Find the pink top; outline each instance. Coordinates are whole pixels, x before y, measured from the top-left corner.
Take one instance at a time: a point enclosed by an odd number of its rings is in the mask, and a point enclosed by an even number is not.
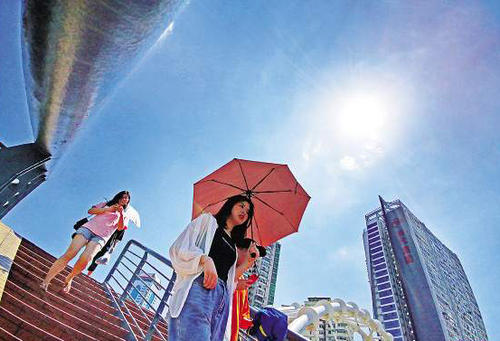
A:
[[[82,226],[87,228],[97,235],[101,237],[107,241],[112,234],[117,229],[120,215],[119,212],[108,212],[96,215],[87,222]],[[102,208],[106,206],[106,202],[102,202],[93,206],[95,208]],[[128,225],[128,219],[125,210],[124,213],[124,226]]]

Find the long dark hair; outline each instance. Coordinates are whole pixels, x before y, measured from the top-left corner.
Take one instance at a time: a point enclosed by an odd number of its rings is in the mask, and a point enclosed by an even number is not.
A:
[[[254,206],[252,202],[248,197],[241,195],[237,195],[227,199],[223,206],[220,209],[214,216],[217,221],[219,227],[225,228],[227,219],[231,214],[232,208],[237,204],[241,202],[247,202],[249,205],[248,219],[242,224],[234,226],[231,232],[231,238],[235,241],[239,241],[246,237],[246,231],[253,217],[254,211]]]
[[[118,193],[117,193],[112,199],[105,204],[109,207],[115,204],[118,204],[119,201],[125,194],[128,195],[129,199],[129,204],[130,202],[131,196],[129,191],[122,191]],[[128,204],[123,207],[125,210],[128,206]]]

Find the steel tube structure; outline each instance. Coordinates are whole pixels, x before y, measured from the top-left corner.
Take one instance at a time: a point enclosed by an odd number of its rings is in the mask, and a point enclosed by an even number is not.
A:
[[[393,341],[393,336],[384,330],[382,324],[378,321],[372,319],[368,311],[359,308],[355,303],[351,302],[346,303],[342,300],[337,298],[331,301],[323,300],[318,302],[313,306],[305,306],[300,309],[297,316],[289,325],[289,330],[300,334],[306,328],[312,325],[314,326],[318,324],[320,320],[330,320],[336,323],[345,323],[351,331],[360,335],[364,341],[373,341],[377,340],[384,341]],[[300,306],[296,303],[296,307]]]

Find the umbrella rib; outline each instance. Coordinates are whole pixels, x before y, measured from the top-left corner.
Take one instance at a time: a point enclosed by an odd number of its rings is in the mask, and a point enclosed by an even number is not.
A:
[[[245,189],[244,189],[232,184],[223,182],[218,180],[212,179],[208,180],[205,180],[208,182],[209,181],[224,185],[235,188],[242,191],[243,192],[245,192]]]
[[[278,190],[276,191],[254,191],[251,193],[258,194],[276,193],[289,193],[294,192],[295,195],[305,197],[309,199],[310,199],[310,196],[306,194],[295,192],[292,190]]]
[[[252,197],[258,200],[264,204],[285,218],[285,219],[292,228],[296,228],[294,226],[288,219],[284,214],[284,213],[279,211],[270,205],[269,204],[258,197],[256,196],[254,196]]]
[[[241,160],[238,160],[238,164],[244,180],[245,182],[247,192],[249,190],[247,180],[242,168],[240,161]],[[245,191],[244,189],[243,191]]]
[[[223,199],[213,203],[211,203],[205,206],[202,210],[202,212],[207,208],[211,206],[217,205],[218,204],[230,198],[231,197],[227,197]]]
[[[294,191],[291,190],[272,190],[268,191],[254,191],[253,193],[257,194],[270,193],[289,193]]]
[[[256,187],[260,185],[275,169],[275,167],[273,167],[262,179],[258,182],[257,183],[251,190],[252,191],[254,191]]]
[[[253,217],[255,221],[256,227],[256,228],[258,235],[260,243],[261,244],[262,244],[262,240],[263,240],[261,235],[257,220],[255,214],[254,217]],[[253,238],[253,235],[252,236]]]

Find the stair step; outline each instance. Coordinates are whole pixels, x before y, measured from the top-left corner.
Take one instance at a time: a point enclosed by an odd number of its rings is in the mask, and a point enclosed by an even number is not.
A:
[[[150,324],[151,323],[144,320],[143,321],[143,316],[142,318],[138,316],[134,313],[132,313],[132,314],[143,333],[146,334],[149,328]],[[124,310],[123,310],[125,317],[136,335],[139,336],[141,335],[138,329],[130,315]],[[157,332],[156,330],[153,338],[154,340],[159,339],[157,340],[162,340],[162,339],[158,337],[158,331],[166,338],[167,334],[167,329],[157,325],[158,330]]]
[[[17,256],[30,261],[35,261],[37,266],[47,272],[50,267],[55,262],[48,259],[34,250],[27,248],[26,245],[21,244],[18,250]],[[84,284],[97,290],[101,289],[101,284],[90,277],[82,273],[73,280],[79,283]],[[60,274],[65,278],[72,270],[71,266],[66,266]]]
[[[151,321],[152,321],[154,316],[150,315],[146,320],[146,318],[134,304],[127,302],[125,304],[134,317],[138,322],[141,326],[144,325],[149,326],[150,322]],[[157,323],[157,328],[160,332],[164,333],[168,330],[166,323],[161,320]]]
[[[38,262],[32,257],[21,250],[17,254],[13,262],[19,264],[25,268],[29,271],[35,273],[39,277],[44,278],[48,272],[49,268],[43,265]],[[89,294],[95,298],[100,298],[105,301],[108,299],[107,295],[102,287],[88,286],[84,283],[83,284],[81,278],[84,275],[76,276],[72,283],[72,289],[77,288],[81,291],[88,295]],[[64,283],[66,276],[60,273],[51,281],[59,280],[62,283]]]
[[[137,305],[133,302],[129,300],[125,300],[125,304],[128,309],[140,325],[142,329],[146,328],[147,329],[154,317],[154,313],[144,308],[142,309],[149,318],[146,319]],[[157,328],[162,334],[166,335],[168,328],[166,321],[161,317],[157,324]],[[119,295],[113,290],[112,293],[118,302]],[[126,312],[126,310],[122,307],[122,311]],[[131,319],[129,323],[133,323]]]
[[[112,340],[116,341],[121,340],[126,336],[128,331],[122,328],[118,325],[115,325],[97,317],[93,316],[83,309],[74,313],[76,309],[70,309],[70,305],[66,304],[54,304],[58,301],[50,300],[45,299],[40,291],[40,297],[22,288],[11,282],[9,282],[6,287],[7,291],[22,302],[30,302],[32,307],[45,314],[52,317],[65,324],[90,335],[94,335],[100,339]]]
[[[148,320],[144,317],[137,305],[128,300],[125,303],[127,307],[136,318],[137,319],[136,315],[137,316],[143,320],[144,322],[149,324]],[[158,329],[163,332],[167,330],[168,329],[167,322],[160,315],[160,319],[158,322]],[[154,317],[154,313],[147,309],[142,308],[144,309],[143,310],[150,322]]]
[[[0,305],[0,327],[7,332],[22,340],[39,340],[58,341],[62,341],[62,339],[51,334],[24,320],[7,309]]]
[[[129,323],[132,329],[138,340],[142,340],[144,338],[139,331],[139,330],[133,322],[129,315],[125,315],[127,320]],[[157,332],[155,332],[152,337],[151,340],[158,341],[163,341],[163,339],[162,338],[158,336]],[[149,328],[144,328],[140,327],[145,336],[148,329]],[[163,336],[166,340],[167,338],[167,334],[162,333]]]
[[[98,300],[104,302],[109,305],[111,303],[108,296],[104,293],[98,293],[94,291],[90,288],[84,286],[78,283],[73,281],[72,286],[70,293],[85,299],[91,298],[93,300]],[[14,260],[14,264],[18,264],[30,272],[41,278],[45,278],[46,272],[38,268],[32,263],[27,261],[21,257],[16,257]],[[54,287],[54,284],[62,289],[64,286],[65,276],[59,275],[52,279],[49,288]]]
[[[19,300],[9,293],[5,291],[2,300],[2,308],[23,321],[40,329],[47,334],[40,339],[44,339],[48,336],[54,336],[57,338],[69,340],[98,340],[60,322],[53,318],[39,311],[30,305]],[[51,330],[50,334],[46,331]]]
[[[95,299],[88,295],[74,295],[79,290],[75,289],[72,289],[69,294],[59,293],[63,286],[62,282],[54,278],[47,292],[59,295],[67,301],[80,307],[85,306],[89,309],[90,312],[102,315],[104,313],[112,315],[116,314],[116,310],[110,303]],[[37,276],[20,265],[16,263],[13,263],[9,277],[9,280],[12,276],[12,281],[16,284],[24,288],[28,288],[33,291],[40,290],[39,286],[42,281],[42,278]]]
[[[0,304],[0,340],[86,340],[121,341],[129,339],[129,331],[123,327],[125,322],[120,319],[105,286],[94,279],[83,274],[74,278],[71,291],[67,294],[62,292],[65,278],[73,269],[67,266],[53,279],[47,292],[40,289],[40,284],[56,258],[28,240],[23,239],[13,262],[5,288],[4,296]],[[143,339],[141,332],[146,333],[155,313],[143,307],[139,308],[134,302],[126,300],[125,304],[129,312],[122,307],[122,311],[127,321],[139,340]],[[161,341],[167,337],[168,328],[165,320],[161,317],[156,326],[158,332],[153,333],[152,340]],[[133,318],[137,321],[138,326],[133,322]]]
[[[113,309],[113,314],[93,306],[82,300],[71,301],[69,295],[59,295],[50,291],[46,291],[40,290],[38,285],[42,279],[36,279],[32,276],[24,276],[17,271],[12,271],[8,280],[14,285],[18,286],[27,291],[59,307],[65,306],[69,311],[75,312],[75,314],[84,314],[86,319],[88,315],[89,320],[95,319],[98,321],[102,319],[112,325],[121,326],[121,319],[117,316],[113,315],[117,311]]]
[[[129,301],[125,301],[126,305],[130,312],[137,322],[140,328],[145,335],[151,323],[153,314],[151,314],[148,321],[140,312],[137,306]],[[136,336],[139,338],[141,334],[140,333],[133,320],[130,316],[126,309],[122,307],[121,309]],[[168,328],[165,322],[161,320],[157,323],[157,328],[160,333],[166,338],[168,333],[167,332]],[[111,289],[111,292],[117,302],[119,299],[119,295],[115,291]],[[157,336],[158,333],[156,330],[153,336],[153,340],[163,340]],[[142,309],[146,312],[148,310]]]
[[[5,341],[13,340],[16,341],[21,341],[23,340],[19,338],[12,334],[6,330],[0,327],[0,340]]]

